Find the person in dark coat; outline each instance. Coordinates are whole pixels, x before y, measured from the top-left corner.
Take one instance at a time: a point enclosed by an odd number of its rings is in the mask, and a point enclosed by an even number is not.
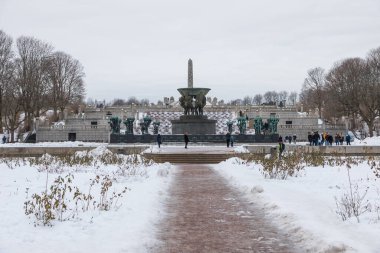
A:
[[[185,132],[184,137],[185,145],[185,147],[186,149],[189,141],[189,138],[187,134],[187,132]]]
[[[344,137],[343,133],[340,133],[340,145],[343,145],[344,141]]]
[[[340,143],[340,138],[341,138],[339,134],[340,133],[336,133],[335,138],[335,144],[338,146]]]
[[[227,148],[229,147],[231,139],[231,135],[230,132],[227,132],[226,136],[226,140]]]
[[[283,151],[285,150],[285,144],[283,143],[283,139],[281,135],[278,139],[279,149],[279,158],[281,159]]]
[[[320,136],[317,130],[316,132],[314,132],[313,138],[314,146],[318,146],[319,144]]]
[[[333,136],[331,135],[327,135],[326,139],[327,139],[329,147],[330,146],[332,146],[333,140]]]
[[[345,138],[346,140],[346,145],[351,145],[350,142],[351,138],[349,134],[347,134]]]
[[[5,144],[6,142],[6,136],[4,134],[2,138],[2,143]]]
[[[157,142],[159,149],[162,142],[161,136],[159,133],[157,136]]]
[[[309,145],[312,146],[313,144],[313,136],[309,131],[308,136]]]

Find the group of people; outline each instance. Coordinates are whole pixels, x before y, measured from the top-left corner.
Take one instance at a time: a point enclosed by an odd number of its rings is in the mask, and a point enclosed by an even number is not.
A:
[[[285,136],[285,142],[289,142],[287,143],[291,144],[293,140],[294,145],[295,143],[296,145],[297,138],[296,134],[292,134],[294,135],[292,136],[288,135],[290,136]]]
[[[187,132],[185,132],[184,135],[185,148],[187,149],[188,144],[189,142],[189,138]],[[159,149],[162,143],[162,139],[160,134],[157,134],[157,135],[156,139]]]
[[[230,134],[232,133],[228,132],[226,134],[226,140],[227,148],[231,146],[232,148],[234,144],[234,136]]]
[[[334,136],[328,133],[329,132],[324,132],[320,135],[317,130],[316,132],[308,134],[308,139],[310,146],[332,146],[334,141],[335,141],[335,145],[343,145],[344,141],[346,141],[346,145],[351,145],[351,137],[348,133],[344,136],[342,133],[338,133]]]
[[[226,137],[226,138],[227,147],[233,147],[234,143],[234,136],[229,132],[227,132]],[[187,150],[187,148],[189,141],[188,133],[186,132],[185,131],[184,136],[185,147]],[[160,134],[157,134],[156,141],[157,142],[159,149],[162,143],[162,139]]]
[[[344,140],[346,141],[346,145],[351,145],[351,136],[347,133],[345,137],[340,133],[336,133],[335,138],[327,132],[320,134],[316,130],[316,132],[308,134],[308,139],[310,146],[332,146],[334,139],[335,141],[335,145],[343,145]],[[227,148],[231,146],[232,148],[234,145],[234,136],[228,131],[225,136],[226,136],[226,140]],[[282,136],[279,136],[279,140],[278,138],[280,157],[283,151],[284,151],[285,147],[284,141]],[[296,143],[297,139],[296,134],[292,136],[285,136],[285,142],[288,142],[290,145],[292,142]],[[185,131],[184,136],[185,148],[187,148],[189,141],[188,133]],[[158,134],[156,139],[159,149],[162,143],[162,139],[160,134]],[[6,142],[6,138],[4,134],[3,139],[2,138],[4,144]]]

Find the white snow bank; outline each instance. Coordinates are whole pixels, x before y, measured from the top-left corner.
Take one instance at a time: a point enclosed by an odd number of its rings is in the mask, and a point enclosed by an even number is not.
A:
[[[46,178],[46,171],[38,172],[37,167],[30,167],[27,162],[10,169],[5,163],[0,163],[0,202],[4,203],[0,207],[0,253],[19,253],[30,252],[49,253],[53,251],[57,253],[84,252],[100,253],[109,252],[146,252],[156,244],[155,233],[155,225],[163,216],[163,202],[166,197],[168,187],[172,177],[172,168],[170,164],[154,164],[148,167],[144,167],[145,174],[138,173],[134,176],[121,176],[115,173],[119,168],[115,165],[87,167],[63,168],[63,174],[55,174],[49,173],[48,178],[49,186],[58,175],[66,176],[69,171],[74,175],[73,184],[83,191],[89,190],[90,180],[97,175],[109,175],[114,179],[111,191],[120,192],[126,186],[129,190],[118,201],[119,208],[108,211],[91,210],[79,213],[78,217],[72,220],[62,222],[54,221],[52,227],[34,226],[34,217],[24,215],[24,201],[31,198],[32,193],[40,193],[45,190]],[[95,194],[100,189],[93,189],[96,201],[100,195]],[[105,148],[99,147],[94,154]]]
[[[363,146],[361,145],[375,146],[379,146],[380,144],[380,136],[375,136],[377,137],[368,137],[362,140],[356,139],[355,140],[355,141],[350,144],[352,145],[356,145]]]
[[[226,161],[214,166],[231,184],[238,188],[253,202],[266,209],[270,217],[280,228],[290,233],[293,240],[298,242],[301,248],[309,250],[308,252],[361,252],[372,253],[379,252],[380,244],[378,237],[380,233],[380,220],[373,205],[372,212],[365,213],[360,218],[360,224],[353,218],[344,222],[336,213],[336,203],[334,197],[341,197],[343,193],[348,192],[348,181],[347,172],[344,167],[307,167],[304,176],[285,180],[264,179],[259,170],[261,165],[247,164],[240,159],[232,158]],[[350,171],[352,181],[358,183],[362,193],[368,185],[369,189],[366,197],[371,203],[380,206],[379,180],[375,181],[374,175],[366,164],[353,167]]]
[[[235,146],[234,149],[235,152],[238,153],[249,153],[249,151],[243,146]]]

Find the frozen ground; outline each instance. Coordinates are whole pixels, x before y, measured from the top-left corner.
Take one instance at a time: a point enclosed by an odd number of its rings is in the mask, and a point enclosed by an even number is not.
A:
[[[39,167],[22,164],[11,169],[5,163],[0,163],[0,247],[0,253],[47,252],[84,252],[148,252],[156,242],[156,225],[165,214],[162,201],[166,198],[172,178],[172,167],[168,164],[156,164],[138,167],[132,176],[118,176],[111,189],[117,192],[128,186],[129,190],[119,201],[120,207],[105,211],[93,210],[81,213],[74,219],[62,222],[54,221],[53,227],[34,226],[34,217],[24,215],[24,202],[34,193],[39,193],[45,189],[46,172],[39,172]],[[265,179],[261,174],[259,165],[247,164],[236,158],[235,157],[213,167],[219,172],[234,186],[241,191],[252,201],[259,203],[271,219],[283,229],[289,231],[293,238],[311,252],[355,252],[376,253],[380,252],[380,242],[378,238],[380,231],[380,185],[368,165],[364,164],[352,167],[350,171],[353,184],[358,184],[360,193],[362,194],[368,186],[368,192],[364,200],[371,204],[371,210],[361,215],[359,224],[354,217],[344,222],[336,212],[336,203],[334,197],[338,198],[349,191],[346,167],[307,167],[301,176],[284,180]],[[84,191],[88,189],[91,179],[98,175],[115,175],[118,166],[108,165],[97,168],[82,166],[62,168],[61,174],[49,173],[49,183],[58,175],[74,174],[74,184]],[[241,146],[228,149],[223,146],[191,146],[185,152],[226,152],[244,152]],[[182,152],[186,150],[181,146],[169,145],[159,149],[153,144],[146,152]],[[94,143],[98,148],[94,155],[104,152],[105,145]],[[380,145],[380,139],[372,138],[366,145]],[[59,147],[62,143],[48,143]]]
[[[352,183],[358,185],[361,196],[368,187],[368,192],[364,199],[364,203],[370,203],[371,210],[360,216],[360,223],[354,218],[344,221],[336,212],[336,202],[334,197],[340,198],[343,194],[350,192],[346,167],[307,167],[304,173],[299,177],[290,177],[286,180],[265,179],[259,170],[261,165],[253,164],[247,164],[237,158],[233,158],[214,166],[231,184],[246,193],[246,197],[252,201],[257,202],[267,211],[269,216],[284,229],[288,231],[296,241],[310,252],[360,252],[373,253],[380,252],[380,242],[378,238],[380,231],[380,184],[367,164],[353,166],[350,170]]]
[[[71,172],[74,176],[73,185],[77,186],[83,191],[87,193],[89,189],[90,179],[94,179],[98,175],[108,175],[114,179],[110,192],[121,192],[126,186],[128,190],[118,201],[114,208],[108,211],[103,211],[91,209],[86,212],[79,212],[75,218],[63,222],[53,221],[52,226],[34,226],[35,220],[33,216],[25,216],[24,211],[24,203],[34,193],[40,193],[45,190],[46,178],[46,171],[39,172],[39,166],[20,165],[11,169],[5,164],[1,162],[0,167],[0,231],[0,253],[20,253],[31,252],[46,253],[55,252],[59,253],[76,252],[146,252],[149,247],[155,243],[155,224],[163,214],[162,209],[162,202],[165,197],[171,178],[171,164],[153,164],[149,166],[139,166],[135,168],[131,175],[119,175],[117,166],[113,165],[101,166],[97,168],[89,166],[78,166],[61,168],[57,166],[59,170],[64,169],[61,173],[48,173],[49,186],[58,175],[64,176]],[[91,188],[96,201],[100,202],[100,185]],[[68,212],[64,217],[70,217]]]

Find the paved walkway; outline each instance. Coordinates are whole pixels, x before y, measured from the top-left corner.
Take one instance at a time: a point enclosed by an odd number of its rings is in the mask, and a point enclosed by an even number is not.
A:
[[[179,165],[170,192],[170,198],[167,203],[168,217],[160,224],[161,231],[158,236],[163,245],[154,252],[219,252],[296,252],[284,234],[280,233],[268,220],[263,211],[243,198],[237,190],[229,187],[225,179],[216,172],[206,165]]]

